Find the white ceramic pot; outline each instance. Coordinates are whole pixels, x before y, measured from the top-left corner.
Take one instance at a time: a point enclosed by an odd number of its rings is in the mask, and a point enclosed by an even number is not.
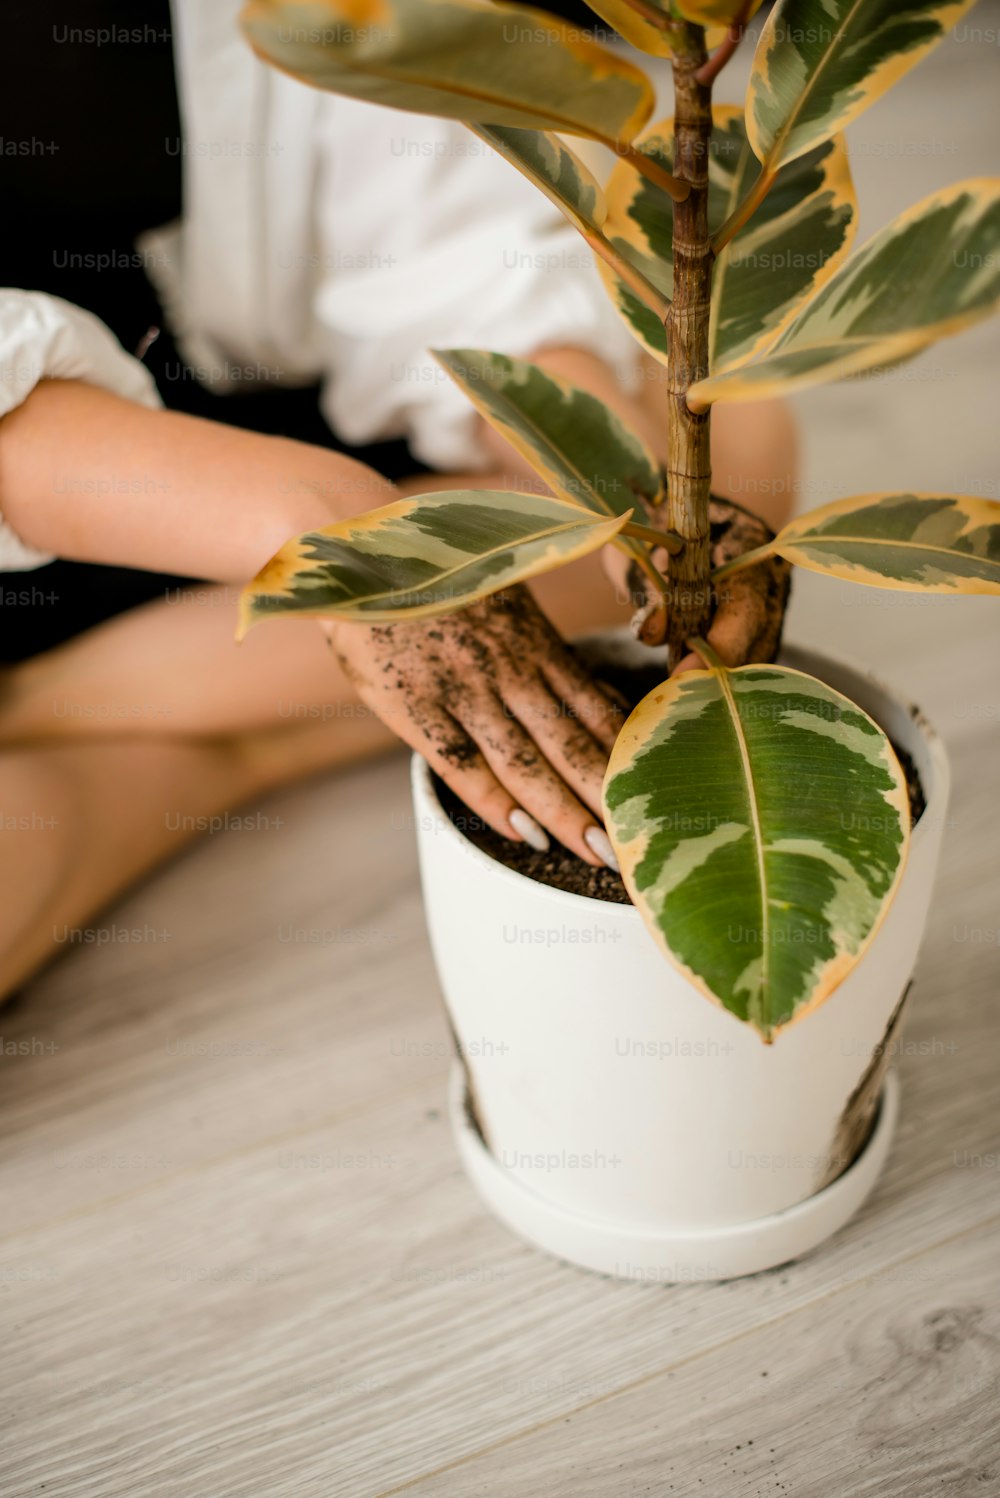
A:
[[[945,820],[949,773],[944,747],[922,716],[863,671],[826,657],[787,647],[781,660],[823,679],[869,712],[916,763],[927,800],[894,903],[862,961],[826,1004],[765,1047],[754,1031],[697,992],[662,956],[632,905],[615,905],[550,888],[510,870],[476,848],[444,813],[425,762],[414,759],[413,780],[419,851],[428,923],[440,979],[461,1053],[453,1079],[452,1114],[462,1160],[484,1199],[514,1231],[562,1258],[609,1274],[666,1280],[727,1278],[767,1268],[805,1253],[847,1221],[870,1190],[887,1153],[895,1118],[898,1088],[886,1064],[923,932]]]

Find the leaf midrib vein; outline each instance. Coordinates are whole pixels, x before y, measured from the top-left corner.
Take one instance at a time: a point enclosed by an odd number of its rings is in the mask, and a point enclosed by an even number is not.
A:
[[[748,1017],[752,1016],[755,1008],[759,1019],[764,1019],[763,1010],[764,995],[769,981],[770,897],[768,893],[764,848],[756,789],[749,753],[741,721],[726,669],[722,668],[714,670],[730,714],[740,754],[746,786],[757,862],[761,910],[761,982],[756,1004],[752,998],[748,1006]]]
[[[391,588],[379,592],[360,595],[346,595],[352,603],[368,603],[396,595],[401,596],[439,584],[466,568],[488,560],[519,545],[536,543],[579,527],[582,522],[574,520],[565,522],[530,535],[515,538],[469,557],[451,567],[437,572],[420,584],[405,589]],[[313,563],[304,575],[310,576],[318,564]],[[587,511],[580,506],[581,517],[586,524]],[[594,520],[590,526],[606,523]],[[300,578],[304,574],[300,572],[293,575]]]
[[[1000,571],[1000,561],[973,553],[929,543],[843,534],[819,535],[806,533],[794,538],[789,538],[787,544],[793,546],[797,544],[819,545],[827,544],[834,548],[838,543],[876,547],[883,546],[920,551],[949,558],[958,557],[983,563]]]
[[[766,164],[773,167],[774,161],[795,125],[807,101],[813,92],[817,83],[831,60],[837,53],[838,49],[831,45],[800,94],[795,107],[774,141]],[[839,28],[838,37],[844,36],[865,0],[855,0]]]

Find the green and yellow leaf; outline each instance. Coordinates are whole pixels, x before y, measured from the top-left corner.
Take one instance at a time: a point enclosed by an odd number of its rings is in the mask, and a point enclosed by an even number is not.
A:
[[[599,232],[606,216],[606,204],[599,184],[585,165],[558,137],[548,132],[487,125],[472,125],[473,132],[519,170],[555,204],[578,230],[586,236]]]
[[[639,69],[545,12],[517,5],[496,5],[484,0],[251,0],[240,17],[245,34],[259,56],[309,85],[398,109],[476,123],[579,134],[612,143],[628,143],[649,117],[654,97],[650,82]]]
[[[596,180],[575,154],[555,135],[545,132],[484,125],[468,127],[519,170],[553,202],[599,256],[615,267],[642,300],[665,317],[667,306],[656,288],[646,283],[641,275],[608,241],[601,230],[607,212],[604,196]]]
[[[856,202],[843,140],[828,141],[783,169],[756,216],[721,252],[713,271],[709,369],[714,373],[737,367],[774,342],[807,298],[827,283],[849,254],[856,227]],[[666,193],[640,176],[626,160],[613,168],[606,191],[608,207],[604,230],[614,246],[666,297],[672,295],[672,244],[673,204]],[[714,232],[728,217],[753,182],[757,170],[739,108],[716,105],[709,161],[709,225]],[[599,266],[602,278],[621,315],[654,357],[666,362],[666,336],[662,325],[606,265]],[[643,134],[642,141],[667,170],[673,170],[673,121],[667,119]]]
[[[627,0],[587,0],[588,7],[616,30],[624,39],[645,53],[660,57],[672,56],[670,36],[671,14],[654,0],[649,0],[640,11]]]
[[[710,334],[710,371],[719,371],[738,366],[772,343],[806,300],[826,284],[848,256],[856,233],[857,206],[844,139],[828,140],[781,171],[769,195],[753,219],[720,253],[713,268]],[[740,111],[727,108],[718,110],[710,166],[710,224],[713,229],[725,220],[750,187],[755,168]]]
[[[789,561],[808,569],[850,581],[887,589],[952,594],[1000,594],[1000,502],[969,495],[882,493],[851,497],[823,506],[788,523],[776,538],[773,549]]]
[[[260,619],[285,614],[310,615],[373,623],[448,613],[503,588],[570,562],[610,541],[628,520],[628,513],[607,519],[553,497],[514,492],[457,490],[416,496],[299,536],[286,543],[241,594],[239,639]]]
[[[694,408],[702,409],[715,400],[743,401],[768,397],[902,361],[938,339],[957,332],[993,313],[1000,299],[1000,179],[971,179],[937,192],[908,210],[851,256],[759,359],[730,371],[721,371],[691,386],[687,397]]]
[[[822,1003],[852,971],[875,933],[896,891],[908,848],[909,810],[904,775],[884,732],[849,700],[809,675],[777,666],[747,666],[734,670],[694,671],[668,680],[638,704],[615,745],[604,785],[606,821],[631,898],[668,959],[701,991],[768,1039]]]
[[[637,519],[647,521],[649,510],[661,501],[662,479],[657,461],[646,447],[604,403],[586,391],[526,361],[482,350],[455,349],[434,351],[434,356],[488,422],[500,432],[562,498],[607,518],[635,510]]]
[[[639,174],[629,162],[620,159],[614,166],[605,187],[607,209],[604,228],[606,238],[666,300],[672,298],[672,243],[673,203],[668,194]],[[663,319],[658,317],[609,265],[601,261],[597,268],[609,297],[622,319],[644,347],[660,362],[667,363],[667,342]],[[643,134],[638,144],[667,170],[672,173],[672,120],[666,120]]]
[[[755,54],[747,98],[747,130],[751,146],[766,172],[771,172],[830,138],[871,105],[923,57],[970,7],[974,0],[838,0],[779,0],[765,23]]]

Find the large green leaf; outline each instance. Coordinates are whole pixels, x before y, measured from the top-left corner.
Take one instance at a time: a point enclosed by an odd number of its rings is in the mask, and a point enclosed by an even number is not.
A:
[[[825,142],[782,170],[755,218],[721,251],[713,270],[709,368],[714,372],[736,367],[773,342],[804,301],[827,282],[847,256],[855,233],[856,203],[843,140]],[[663,295],[671,296],[673,204],[665,192],[640,176],[627,161],[617,162],[608,181],[605,232],[612,242]],[[716,105],[709,161],[709,226],[718,229],[745,194],[757,172],[739,108]],[[666,361],[666,337],[663,327],[622,283],[609,266],[599,267],[608,291],[627,323],[654,356]],[[642,142],[670,172],[673,164],[673,121],[665,120],[644,133]]]
[[[778,534],[772,550],[801,567],[854,582],[888,589],[953,594],[1000,594],[1000,502],[967,495],[887,493],[856,496],[825,505],[793,520]]]
[[[747,666],[734,670],[696,671],[671,678],[640,702],[615,744],[604,786],[606,821],[631,898],[666,955],[702,991],[768,1039],[825,1000],[856,965],[894,895],[908,849],[909,813],[904,776],[884,732],[849,700],[809,675],[776,666]]]
[[[239,639],[261,618],[284,614],[312,615],[371,623],[447,613],[503,588],[572,561],[611,540],[628,520],[627,514],[608,519],[549,496],[509,492],[456,490],[408,498],[289,540],[241,593]]]
[[[496,5],[483,0],[251,0],[242,13],[242,27],[259,56],[312,86],[395,108],[476,123],[576,133],[613,143],[628,143],[649,117],[654,98],[650,82],[637,68],[545,12],[514,5]]]
[[[687,399],[699,410],[716,400],[752,400],[782,393],[907,359],[938,338],[954,333],[992,313],[1000,299],[1000,179],[973,179],[935,193],[897,218],[844,264],[759,359],[734,370],[717,373],[691,387]]]
[[[764,26],[756,50],[747,98],[747,130],[753,150],[768,173],[833,136],[873,103],[932,48],[974,0],[826,0],[779,0]]]
[[[658,463],[643,443],[595,396],[529,362],[481,349],[434,350],[434,356],[485,418],[526,458],[543,479],[563,498],[605,517],[637,511],[637,519],[648,520],[648,510],[661,501],[662,480]]]

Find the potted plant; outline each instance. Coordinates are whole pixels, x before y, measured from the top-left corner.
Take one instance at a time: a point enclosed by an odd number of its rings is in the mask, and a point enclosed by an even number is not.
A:
[[[516,872],[459,826],[425,764],[413,767],[418,836],[431,935],[459,1051],[452,1111],[465,1164],[497,1213],[529,1239],[575,1262],[621,1275],[722,1278],[784,1261],[817,1244],[855,1211],[878,1173],[892,1132],[897,1092],[885,1068],[927,912],[947,797],[947,759],[927,722],[864,671],[802,651],[729,670],[703,639],[727,579],[769,556],[866,586],[950,594],[1000,593],[1000,504],[967,495],[857,493],[795,519],[765,545],[711,570],[709,433],[713,404],[781,393],[898,362],[991,312],[1000,296],[1000,181],[977,179],[931,194],[852,254],[855,207],[842,128],[909,70],[968,6],[936,0],[779,0],[760,34],[744,111],[711,106],[712,83],[756,6],[736,0],[592,0],[593,8],[639,49],[672,62],[674,118],[648,128],[653,89],[635,65],[539,12],[482,0],[251,0],[242,23],[258,54],[314,86],[464,122],[554,201],[599,258],[606,288],[639,342],[668,369],[667,471],[601,402],[527,363],[483,350],[443,350],[441,365],[544,477],[551,493],[456,492],[422,495],[290,541],[243,593],[241,628],[269,616],[302,613],[373,622],[453,611],[610,542],[628,555],[646,590],[639,628],[658,673],[620,732],[604,785],[605,816],[629,899],[586,898]],[[604,191],[561,137],[569,133],[610,145],[619,157]],[[692,649],[705,669],[667,674]]]

